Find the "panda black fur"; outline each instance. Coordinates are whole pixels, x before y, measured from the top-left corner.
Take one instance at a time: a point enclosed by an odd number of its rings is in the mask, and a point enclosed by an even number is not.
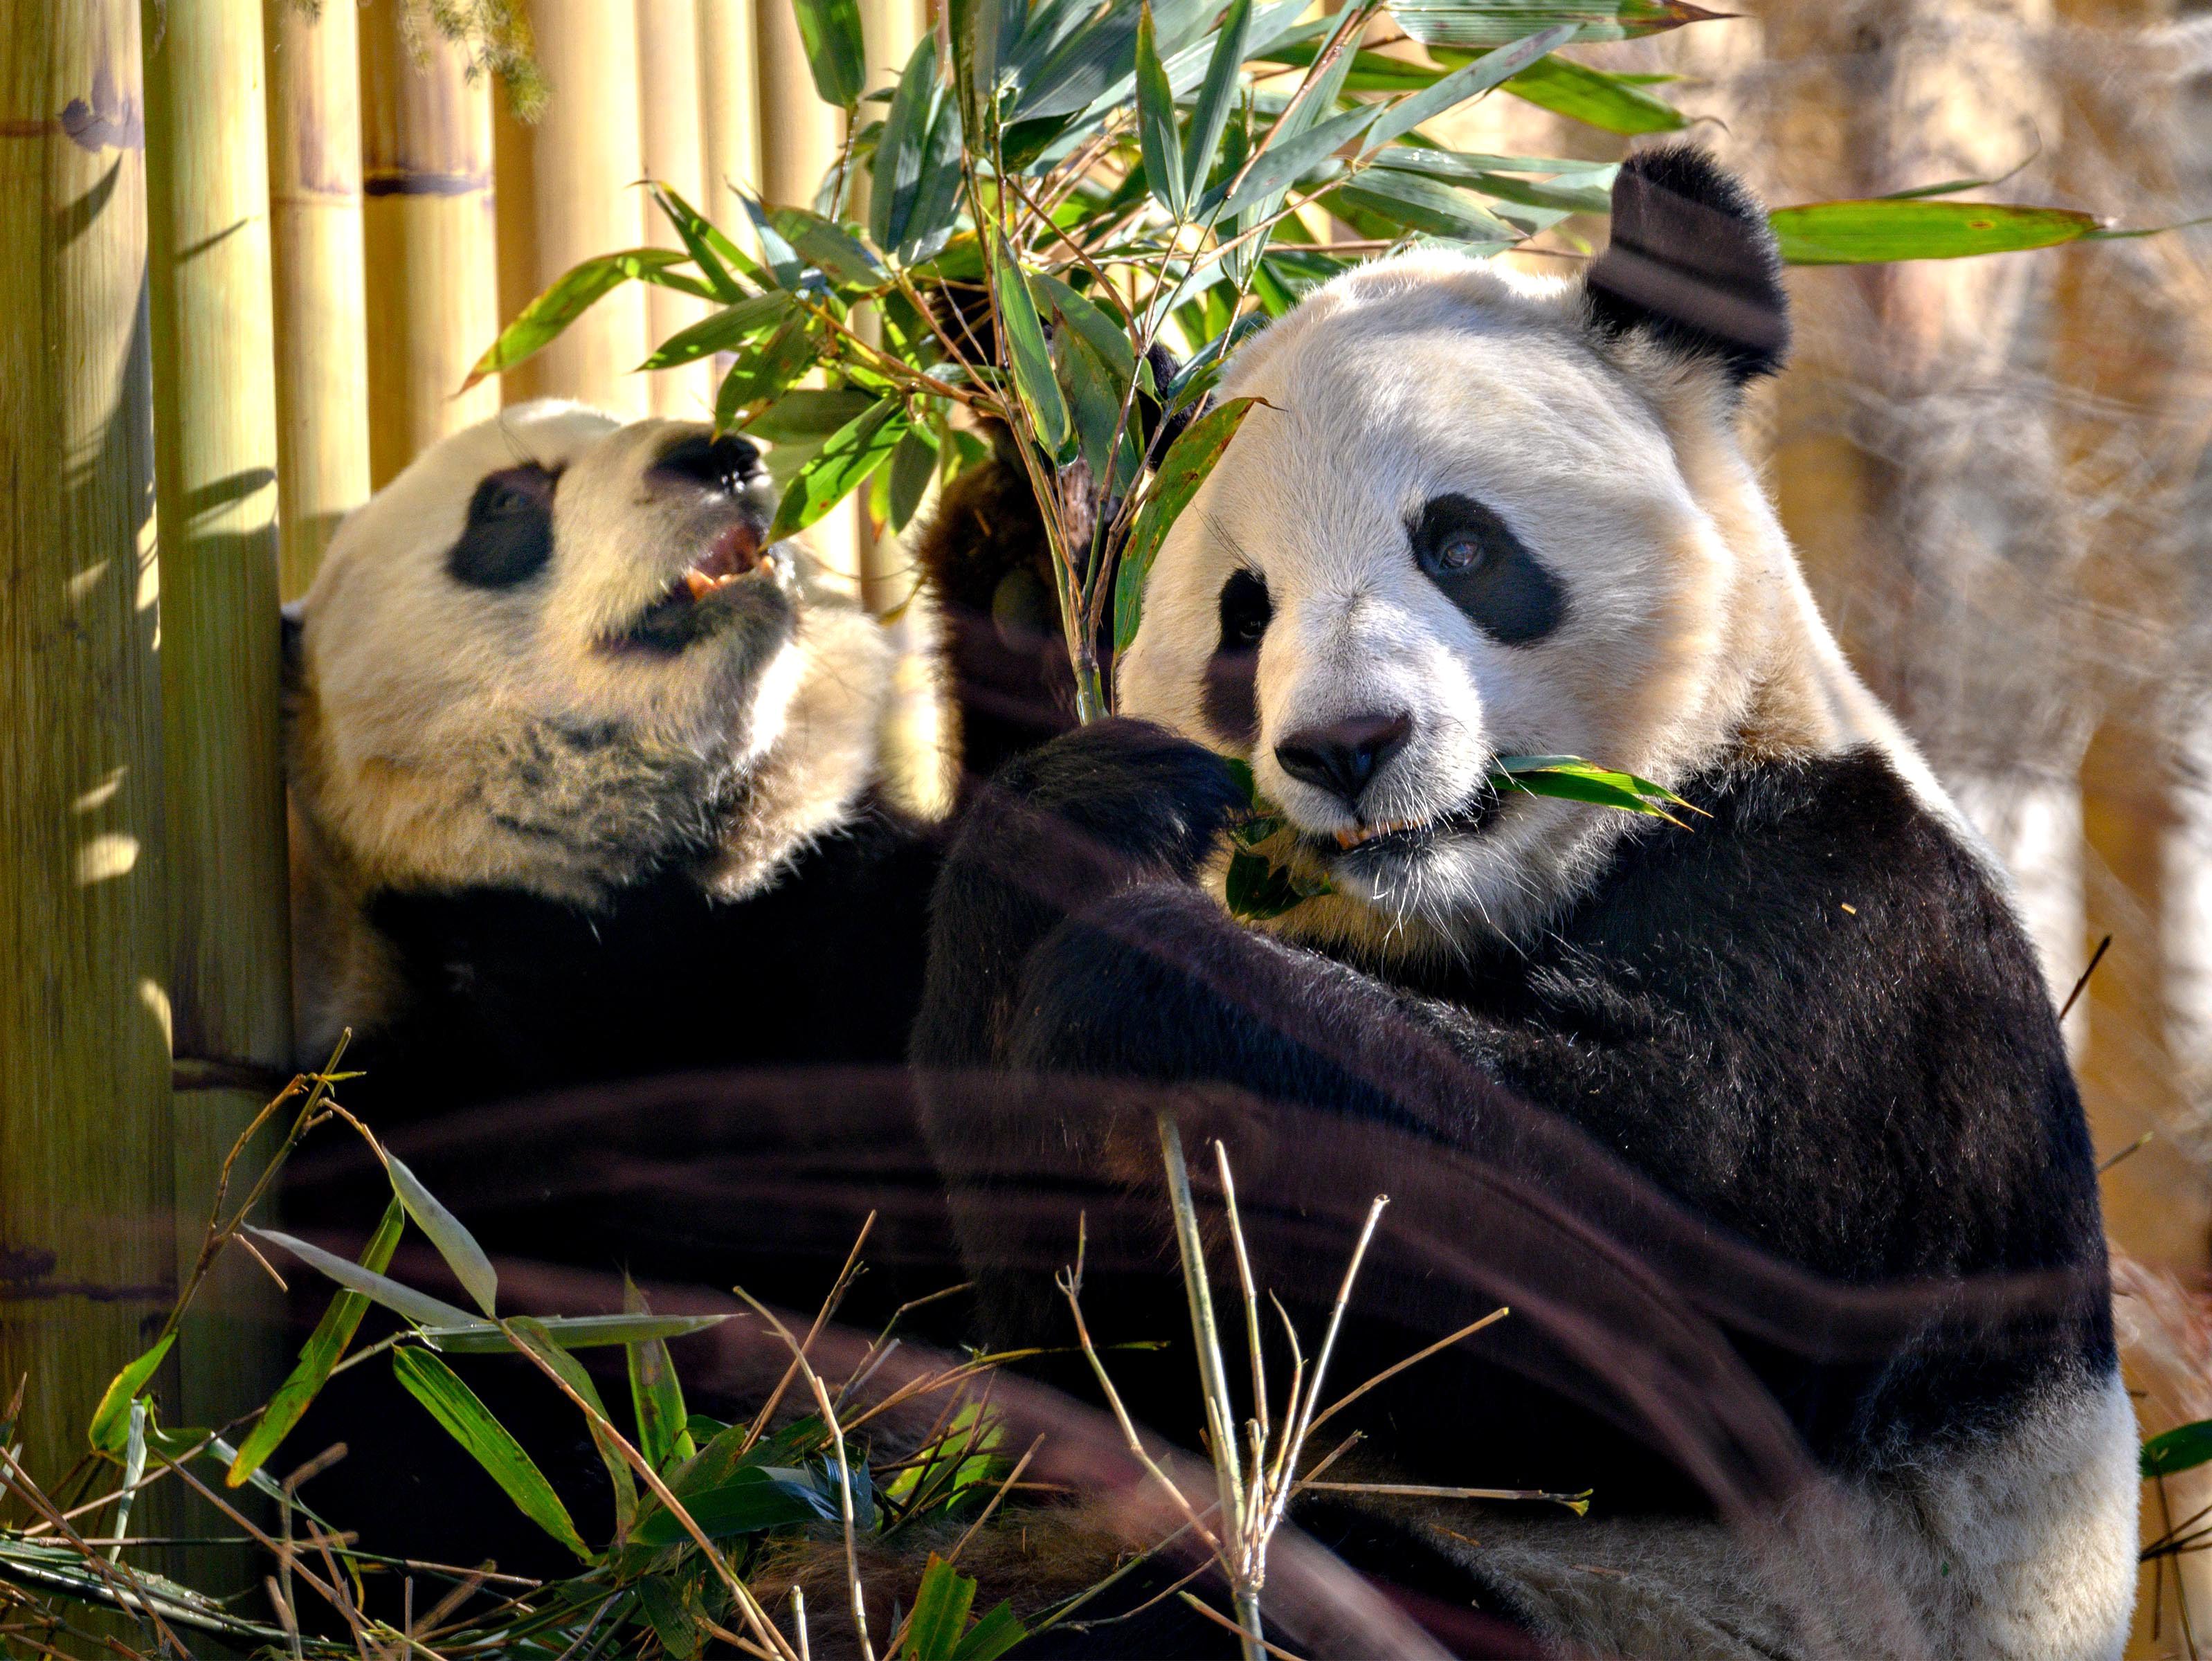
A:
[[[1364,1123],[1444,1166],[1509,1173],[1455,1224],[1447,1202],[1411,1222],[1479,1260],[1498,1193],[1555,1202],[1561,1264],[1649,1202],[1674,1280],[1727,1336],[1714,1368],[1755,1381],[1773,1425],[1812,1461],[1787,1481],[1735,1483],[1689,1433],[1639,1463],[1621,1434],[1704,1410],[1691,1370],[1637,1424],[1570,1318],[1515,1341],[1552,1353],[1536,1386],[1465,1350],[1403,1377],[1367,1421],[1375,1470],[1403,1481],[1598,1488],[1589,1521],[1340,1497],[1304,1515],[1358,1564],[1437,1600],[1507,1614],[1548,1644],[1633,1656],[2117,1658],[2133,1603],[2136,1492],[2132,1416],[2116,1369],[2094,1159],[2048,996],[1993,862],[1833,644],[1732,429],[1741,386],[1778,365],[1788,328],[1771,236],[1749,195],[1699,153],[1676,148],[1632,159],[1616,186],[1616,245],[1579,283],[1531,283],[1444,253],[1412,253],[1338,278],[1236,356],[1221,390],[1267,397],[1166,540],[1116,691],[1130,716],[1074,733],[1013,764],[963,828],[938,886],[929,988],[915,1043],[971,1264],[992,1281],[995,1342],[1058,1335],[1066,1314],[1012,1287],[1036,1234],[1133,1188],[1158,1241],[1151,1108],[1167,1099],[1227,1141],[1249,1214],[1272,1170],[1292,1212],[1329,1184],[1310,1169]],[[1267,851],[1335,890],[1257,929],[1232,923],[1212,897],[1241,797],[1214,752],[1242,754],[1290,823]],[[1577,752],[1672,786],[1698,811],[1679,827],[1563,801],[1501,797],[1486,783],[1494,754]],[[1480,1309],[1422,1306],[1438,1284],[1407,1274],[1377,1323],[1434,1337]],[[1093,1079],[1092,1113],[1037,1116],[1039,1074]],[[1764,1313],[1717,1288],[1718,1264],[1799,1290]],[[1010,1205],[1011,1184],[1058,1172],[1066,1214]],[[1334,1275],[1294,1256],[1276,1286],[1325,1299]],[[1649,1323],[1673,1319],[1653,1270]]]

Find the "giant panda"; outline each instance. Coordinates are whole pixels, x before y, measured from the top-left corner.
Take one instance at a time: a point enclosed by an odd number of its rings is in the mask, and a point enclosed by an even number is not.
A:
[[[2049,998],[1998,872],[1894,722],[1840,656],[1735,431],[1744,387],[1781,365],[1789,325],[1774,238],[1750,193],[1698,149],[1658,148],[1620,171],[1610,247],[1577,279],[1529,280],[1443,250],[1401,252],[1332,280],[1232,356],[1219,393],[1262,398],[1160,551],[1114,686],[1120,713],[1016,760],[963,826],[938,881],[928,984],[913,1049],[992,1342],[1066,1342],[1068,1316],[1047,1274],[1088,1232],[1095,1293],[1115,1266],[1167,1336],[1179,1315],[1153,1110],[1175,1110],[1205,1190],[1204,1139],[1224,1141],[1262,1277],[1317,1325],[1370,1194],[1393,1194],[1339,1354],[1367,1352],[1345,1383],[1505,1298],[1512,1317],[1362,1401],[1367,1473],[1401,1482],[1595,1490],[1589,1518],[1432,1499],[1315,1494],[1292,1516],[1421,1608],[1503,1617],[1542,1647],[1626,1657],[2118,1658],[2134,1598],[2137,1484],[2133,1418],[2117,1371],[2094,1159]],[[1496,756],[1580,754],[1680,793],[1672,821],[1496,788]],[[1267,922],[1235,922],[1219,899],[1231,831],[1250,810],[1226,759],[1241,760],[1283,823],[1263,849],[1313,896]],[[1165,1431],[1195,1432],[1188,1352],[1180,1375],[1144,1406]]]

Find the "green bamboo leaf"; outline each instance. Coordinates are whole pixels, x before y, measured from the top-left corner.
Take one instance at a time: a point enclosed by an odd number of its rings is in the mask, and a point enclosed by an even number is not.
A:
[[[963,186],[961,109],[958,99],[941,86],[933,83],[933,105],[912,205],[896,247],[898,259],[909,267],[931,259],[942,250],[957,228],[959,204]]]
[[[1382,112],[1370,105],[1336,115],[1299,135],[1280,138],[1257,159],[1220,208],[1224,217],[1232,217],[1248,209],[1261,204],[1262,213],[1273,211],[1273,202],[1304,174],[1324,162],[1345,145],[1357,141]],[[1200,214],[1212,210],[1212,200],[1200,203]]]
[[[1680,130],[1688,125],[1688,119],[1673,106],[1639,90],[1629,81],[1553,55],[1507,81],[1504,89],[1528,102],[1601,130],[1626,136]]]
[[[1572,40],[1586,42],[1633,39],[1722,16],[1682,0],[1391,0],[1390,11],[1407,34],[1425,45],[1460,47],[1498,46],[1542,29],[1565,24],[1573,29]]]
[[[895,532],[902,532],[911,521],[927,490],[939,462],[939,445],[927,426],[917,425],[901,440],[892,456],[890,472],[889,518]]]
[[[1026,83],[1015,111],[1017,119],[1030,121],[1090,111],[1095,104],[1125,102],[1133,75],[1135,39],[1140,22],[1140,10],[1124,3],[1099,6],[1084,26],[1063,39]],[[1161,0],[1154,10],[1159,51],[1164,57],[1178,54],[1189,44],[1189,38],[1209,21],[1219,0]]]
[[[906,1661],[950,1661],[964,1631],[978,1582],[960,1573],[933,1550],[929,1556],[908,1623],[908,1636],[902,1654]]]
[[[1135,636],[1140,618],[1142,591],[1153,561],[1168,531],[1214,467],[1260,399],[1249,396],[1232,399],[1190,424],[1168,449],[1121,561],[1115,587],[1115,650],[1125,650]]]
[[[514,1340],[544,1362],[568,1388],[589,1406],[584,1413],[587,1430],[609,1477],[615,1510],[614,1541],[619,1545],[634,1529],[637,1511],[637,1495],[635,1477],[626,1457],[613,1433],[603,1401],[591,1377],[579,1363],[556,1346],[541,1322],[528,1317],[517,1317],[507,1323]]]
[[[525,307],[471,368],[460,390],[465,392],[488,376],[515,366],[556,338],[574,320],[620,284],[690,260],[687,252],[642,247],[586,260],[564,274]]]
[[[784,207],[775,210],[771,216],[775,228],[799,253],[828,275],[849,286],[869,288],[888,282],[888,272],[863,244],[829,218],[805,208]]]
[[[741,192],[738,194],[751,221],[766,265],[766,275],[780,289],[795,292],[803,286],[805,269],[797,252],[775,223],[766,208],[757,198]]]
[[[1667,809],[1667,803],[1699,812],[1670,789],[1635,775],[1608,770],[1574,756],[1505,756],[1494,758],[1491,780],[1493,788],[1581,801],[1661,818],[1681,824]]]
[[[1136,372],[1137,361],[1126,329],[1108,313],[1054,275],[1038,273],[1031,282],[1048,303],[1105,363],[1113,368],[1125,384]]]
[[[463,1309],[405,1286],[289,1234],[249,1225],[246,1231],[261,1239],[277,1244],[345,1287],[359,1293],[416,1323],[433,1328],[475,1329],[487,1325]]]
[[[524,1513],[585,1562],[593,1561],[593,1555],[584,1544],[566,1507],[528,1454],[470,1389],[441,1360],[426,1350],[404,1346],[392,1352],[394,1374],[401,1384],[465,1451],[471,1454]]]
[[[2185,1424],[2145,1439],[2142,1445],[2140,1461],[2141,1473],[2146,1480],[2171,1475],[2212,1463],[2212,1420],[2203,1420]]]
[[[255,1426],[240,1445],[225,1475],[226,1486],[235,1488],[250,1480],[301,1420],[350,1342],[369,1304],[361,1293],[342,1289],[334,1297],[301,1351],[294,1369],[269,1400]],[[358,1262],[368,1272],[380,1274],[386,1269],[404,1231],[406,1211],[397,1197],[390,1202]]]
[[[951,1652],[951,1661],[995,1661],[1030,1634],[1015,1615],[1009,1602],[1002,1601],[976,1621]]]
[[[784,397],[794,382],[812,368],[819,353],[819,343],[810,330],[811,319],[805,313],[794,311],[763,348],[740,356],[726,375],[716,397],[715,418],[718,431],[751,428],[760,414]]]
[[[91,1445],[97,1451],[119,1456],[127,1445],[132,1403],[173,1344],[177,1335],[173,1330],[118,1372],[107,1386],[90,1422],[88,1432]]]
[[[731,277],[732,270],[761,286],[768,285],[768,274],[721,231],[699,214],[679,193],[662,181],[653,181],[648,187],[702,271],[706,273],[719,298],[729,304],[746,296],[747,289]]]
[[[681,1336],[711,1328],[732,1317],[728,1315],[623,1315],[538,1317],[536,1323],[558,1348],[567,1350],[606,1347]],[[506,1353],[512,1347],[497,1324],[471,1320],[458,1324],[423,1323],[420,1333],[442,1353],[461,1354]]]
[[[1247,922],[1263,922],[1283,915],[1308,898],[1293,882],[1287,868],[1276,866],[1263,855],[1241,850],[1232,854],[1225,874],[1224,901],[1232,916]]]
[[[684,1509],[709,1539],[721,1539],[810,1522],[836,1520],[841,1514],[833,1495],[824,1497],[802,1471],[788,1467],[747,1465],[722,1482],[694,1491],[678,1491],[677,1496]],[[653,1547],[672,1544],[690,1537],[673,1513],[663,1508],[651,1510],[638,1523],[631,1537],[638,1544]]]
[[[664,1650],[677,1661],[692,1661],[703,1652],[708,1634],[687,1602],[689,1582],[672,1574],[643,1577],[634,1584],[639,1609]]]
[[[743,300],[677,332],[659,346],[638,366],[641,370],[656,370],[692,362],[720,351],[733,350],[772,327],[788,314],[794,305],[788,294],[772,290]]]
[[[792,0],[809,67],[819,96],[824,102],[849,109],[856,105],[866,79],[862,26],[856,0]]]
[[[1967,257],[2044,247],[2075,240],[2100,229],[2094,216],[2065,209],[1954,201],[1877,199],[1829,202],[1776,210],[1769,216],[1786,263],[1802,265],[1856,264]]]
[[[878,247],[894,249],[904,239],[906,224],[913,211],[922,170],[924,149],[942,89],[936,70],[935,34],[926,32],[905,65],[873,155],[870,197],[870,233]]]
[[[1014,380],[1043,447],[1059,459],[1071,438],[1068,414],[1055,380],[1042,326],[1022,271],[996,234],[990,238],[996,306],[1006,344]]]
[[[1576,35],[1576,26],[1568,22],[1546,29],[1492,52],[1444,76],[1423,90],[1413,93],[1389,106],[1370,132],[1368,142],[1370,147],[1385,144],[1462,103],[1493,88],[1530,67]]]
[[[1184,218],[1188,200],[1175,97],[1158,51],[1153,12],[1149,0],[1140,0],[1134,57],[1140,149],[1153,194],[1178,222]]]
[[[1184,192],[1187,198],[1200,194],[1211,173],[1240,83],[1239,70],[1246,56],[1251,31],[1252,0],[1233,0],[1215,39],[1192,120],[1188,146],[1185,154]]]
[[[1407,172],[1376,167],[1359,173],[1356,181],[1339,187],[1327,199],[1375,214],[1402,228],[1469,242],[1504,246],[1520,239],[1513,228],[1449,185]]]
[[[1616,165],[1561,164],[1559,177],[1547,181],[1519,179],[1483,165],[1494,158],[1407,146],[1396,146],[1377,154],[1372,166],[1461,184],[1498,200],[1569,212],[1609,212],[1611,189],[1619,168]]]
[[[885,461],[912,424],[900,398],[890,395],[833,434],[799,472],[783,496],[766,540],[781,541],[814,524],[869,478]]]
[[[679,1380],[664,1340],[654,1338],[633,1342],[626,1347],[629,1379],[639,1435],[639,1448],[656,1473],[674,1459],[690,1459],[697,1451],[687,1428],[688,1416]],[[649,1309],[642,1294],[625,1275],[624,1307],[634,1315],[649,1315]]]
[[[771,443],[793,444],[820,441],[876,405],[876,396],[854,387],[830,389],[802,388],[788,392],[750,424],[747,431]]]
[[[463,1287],[488,1317],[495,1316],[497,1275],[475,1237],[414,1175],[403,1161],[386,1151],[385,1159],[392,1189],[408,1214],[432,1243]]]

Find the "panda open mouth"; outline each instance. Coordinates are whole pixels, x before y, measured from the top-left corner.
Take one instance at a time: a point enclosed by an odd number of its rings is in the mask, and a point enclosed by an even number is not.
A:
[[[719,632],[744,609],[749,590],[757,586],[743,581],[751,573],[774,579],[781,576],[785,556],[775,547],[762,547],[762,527],[750,517],[733,522],[714,536],[705,552],[677,576],[665,591],[613,645],[673,654]]]
[[[1441,815],[1425,819],[1389,819],[1334,832],[1327,837],[1309,834],[1307,841],[1327,857],[1332,843],[1337,855],[1409,854],[1436,840],[1456,833],[1473,833],[1486,828],[1504,806],[1500,793],[1486,784],[1464,806]]]

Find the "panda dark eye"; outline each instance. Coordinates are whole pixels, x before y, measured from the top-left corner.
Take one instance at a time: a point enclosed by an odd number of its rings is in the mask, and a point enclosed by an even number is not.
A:
[[[553,550],[552,508],[557,479],[547,468],[527,465],[489,474],[480,482],[471,500],[462,534],[447,556],[447,571],[456,581],[472,587],[495,591],[514,587],[538,575],[550,561]]]
[[[1422,570],[1480,629],[1503,645],[1522,645],[1540,640],[1557,630],[1567,614],[1567,598],[1563,585],[1530,551],[1500,514],[1478,500],[1453,493],[1432,498],[1406,525],[1412,551]]]
[[[1229,578],[1222,591],[1219,606],[1222,648],[1256,649],[1272,619],[1272,604],[1263,580],[1249,570],[1240,569]]]

